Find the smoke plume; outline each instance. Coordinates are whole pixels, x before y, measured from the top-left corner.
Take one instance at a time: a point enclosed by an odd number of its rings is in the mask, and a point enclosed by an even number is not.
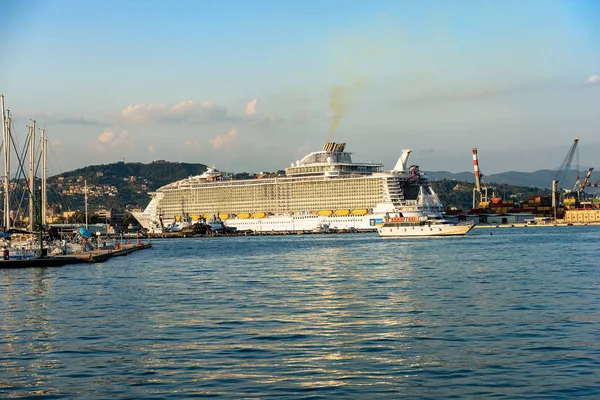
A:
[[[329,105],[332,113],[332,117],[327,139],[328,143],[332,138],[333,134],[340,123],[342,117],[350,107],[357,93],[363,89],[366,83],[366,78],[362,78],[349,85],[332,85],[330,92],[330,100]]]

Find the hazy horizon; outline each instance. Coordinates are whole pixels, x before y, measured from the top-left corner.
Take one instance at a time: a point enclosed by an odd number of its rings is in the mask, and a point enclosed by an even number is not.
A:
[[[1,35],[0,91],[14,118],[14,135],[23,143],[30,117],[45,128],[49,141],[49,176],[84,167],[122,161],[147,163],[158,160],[212,164],[223,170],[241,172],[277,171],[311,152],[320,150],[326,141],[345,142],[355,161],[382,162],[387,170],[393,167],[403,148],[414,149],[409,162],[429,171],[471,172],[472,166],[471,148],[478,147],[481,170],[486,175],[510,171],[531,172],[560,166],[575,136],[579,137],[579,170],[595,167],[600,148],[600,2],[588,1],[447,1],[302,2],[178,1],[167,4],[156,2],[81,2],[61,0],[19,2],[4,2]]]

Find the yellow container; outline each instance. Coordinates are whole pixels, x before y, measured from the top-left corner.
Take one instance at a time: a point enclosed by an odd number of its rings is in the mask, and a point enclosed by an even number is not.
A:
[[[356,210],[352,210],[352,214],[355,215],[366,215],[368,211],[367,209],[354,209]]]
[[[252,217],[255,218],[264,218],[266,217],[266,213],[264,212],[256,212],[252,214]]]

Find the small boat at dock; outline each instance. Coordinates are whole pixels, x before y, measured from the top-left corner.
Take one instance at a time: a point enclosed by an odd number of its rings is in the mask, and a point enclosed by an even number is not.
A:
[[[440,217],[431,217],[423,216],[421,217],[399,217],[385,218],[383,225],[378,228],[379,235],[384,238],[403,237],[419,237],[442,236],[464,236],[474,227],[474,223],[462,223],[454,224]]]

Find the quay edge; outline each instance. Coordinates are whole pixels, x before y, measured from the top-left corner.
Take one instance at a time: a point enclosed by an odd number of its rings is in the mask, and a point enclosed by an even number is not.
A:
[[[0,269],[26,268],[53,267],[60,267],[65,265],[85,263],[97,263],[106,261],[111,258],[115,257],[124,256],[137,251],[147,249],[152,247],[150,243],[139,243],[141,244],[124,245],[122,249],[116,250],[96,250],[87,252],[53,256],[27,259],[0,260]]]

